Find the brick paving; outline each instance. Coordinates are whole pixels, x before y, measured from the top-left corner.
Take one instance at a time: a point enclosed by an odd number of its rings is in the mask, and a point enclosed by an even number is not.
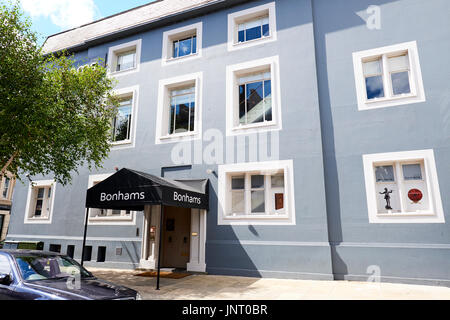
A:
[[[223,276],[196,274],[180,279],[161,278],[159,291],[155,290],[156,286],[156,278],[135,276],[139,271],[119,270],[106,270],[90,268],[91,272],[99,278],[135,289],[142,295],[143,299],[156,300],[160,299],[167,300],[299,300],[331,300],[335,299],[352,300],[390,300],[394,299],[419,300],[450,300],[450,288],[446,287],[381,283],[338,281],[323,281],[301,280],[258,278]]]

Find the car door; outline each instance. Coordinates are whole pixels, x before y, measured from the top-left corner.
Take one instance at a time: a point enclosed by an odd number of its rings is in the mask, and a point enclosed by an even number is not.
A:
[[[15,286],[14,282],[9,285],[6,285],[0,284],[0,300],[14,300],[18,299],[17,294],[15,291]],[[7,255],[3,254],[0,254],[0,274],[8,274],[12,277],[13,277],[13,273],[11,264],[10,260]]]

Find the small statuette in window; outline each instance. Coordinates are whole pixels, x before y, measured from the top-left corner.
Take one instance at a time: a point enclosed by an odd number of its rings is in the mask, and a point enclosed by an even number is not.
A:
[[[385,209],[388,210],[392,210],[392,206],[391,208],[390,203],[391,196],[389,194],[393,192],[392,190],[388,190],[388,188],[384,188],[384,192],[380,192],[381,195],[384,195],[384,199],[386,200],[386,204]]]

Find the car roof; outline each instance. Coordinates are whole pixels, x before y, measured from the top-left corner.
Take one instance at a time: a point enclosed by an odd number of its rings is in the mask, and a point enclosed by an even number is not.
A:
[[[24,254],[34,256],[62,256],[62,254],[54,252],[44,251],[37,250],[17,249],[1,249],[0,252],[4,252],[11,255],[15,257],[15,256],[24,255]]]

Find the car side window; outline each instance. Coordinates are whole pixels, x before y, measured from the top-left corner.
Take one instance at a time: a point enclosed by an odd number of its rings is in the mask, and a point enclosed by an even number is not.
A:
[[[3,255],[0,255],[0,274],[11,274],[12,272],[11,268],[10,263],[7,257]]]

